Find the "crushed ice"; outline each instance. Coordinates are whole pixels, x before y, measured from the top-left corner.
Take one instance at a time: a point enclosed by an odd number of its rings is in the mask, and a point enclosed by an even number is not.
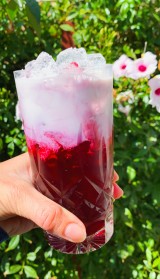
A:
[[[32,60],[32,61],[27,63],[25,67],[26,77],[30,77],[40,75],[44,76],[52,75],[55,71],[56,73],[56,63],[52,57],[52,56],[45,52],[41,52],[37,58],[36,60]]]
[[[87,54],[84,48],[69,48],[65,50],[59,53],[59,54],[56,61],[52,58],[52,56],[45,52],[41,52],[37,58],[37,59],[27,63],[23,72],[25,72],[26,77],[47,77],[54,76],[67,70],[77,75],[81,74],[85,74],[87,75],[92,72],[92,75],[97,68],[98,67],[105,66],[106,64],[105,58],[99,53],[93,54]]]

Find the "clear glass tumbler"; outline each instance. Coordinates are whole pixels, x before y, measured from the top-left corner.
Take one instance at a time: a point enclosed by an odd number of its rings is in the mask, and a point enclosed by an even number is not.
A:
[[[39,78],[38,76],[28,77],[23,74],[23,70],[14,72],[22,120],[32,167],[35,187],[42,193],[70,211],[78,217],[85,225],[87,233],[87,237],[85,241],[81,243],[73,243],[60,238],[55,235],[45,233],[49,243],[53,248],[64,253],[77,254],[81,254],[99,249],[110,239],[113,233],[113,190],[112,186],[113,170],[113,126],[112,103],[112,67],[109,63],[100,67],[97,65],[89,75],[73,75],[72,72],[54,76]]]

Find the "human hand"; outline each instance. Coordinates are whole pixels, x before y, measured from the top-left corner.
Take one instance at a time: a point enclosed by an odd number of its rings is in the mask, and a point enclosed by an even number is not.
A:
[[[33,228],[40,227],[44,230],[52,234],[54,234],[67,240],[74,242],[82,242],[86,237],[86,232],[84,224],[73,214],[50,199],[46,197],[36,190],[32,182],[31,167],[28,153],[16,157],[0,164],[0,227],[10,236],[24,233],[33,229]],[[123,193],[122,189],[115,183],[118,179],[118,175],[114,172],[113,184],[114,188],[114,198],[118,199]]]
[[[118,199],[123,195],[123,191],[118,185],[116,182],[120,179],[119,178],[118,174],[114,171],[113,180],[113,197],[114,199]]]

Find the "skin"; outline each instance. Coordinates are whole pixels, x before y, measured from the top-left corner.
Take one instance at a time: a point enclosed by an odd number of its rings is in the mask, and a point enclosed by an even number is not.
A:
[[[74,215],[53,201],[46,197],[36,190],[32,182],[32,174],[28,152],[7,161],[0,163],[0,227],[4,229],[8,234],[9,236],[22,234],[37,227],[70,241],[78,243],[83,241],[86,237],[85,225]],[[118,176],[116,172],[114,172],[113,184],[114,188],[114,199],[118,199],[123,195],[123,191],[116,183]]]

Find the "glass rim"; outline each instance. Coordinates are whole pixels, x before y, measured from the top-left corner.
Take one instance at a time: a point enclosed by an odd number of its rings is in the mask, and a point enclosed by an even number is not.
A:
[[[17,70],[13,71],[14,78],[17,78],[19,75],[20,77],[20,75],[23,71],[25,74],[25,70],[23,69],[19,70]]]
[[[96,75],[96,70],[98,74],[100,71],[107,70],[107,71],[110,70],[112,75],[113,75],[113,64],[109,63],[106,63],[102,65],[101,64],[97,65],[94,66],[96,67],[89,68],[85,70],[88,70],[87,74],[84,70],[84,72],[82,72],[82,76],[84,74],[89,75],[89,69],[91,74],[95,73]],[[13,74],[15,79],[19,77],[24,77],[29,79],[30,78],[38,78],[41,76],[33,76],[29,77],[29,75],[27,78],[26,71],[25,69],[20,69],[22,70],[17,70],[13,71]],[[53,71],[53,76],[52,76],[51,72],[50,74],[45,76],[46,80],[48,78],[54,77],[59,75],[57,74],[62,74],[57,72],[56,71],[56,75],[55,76]]]

